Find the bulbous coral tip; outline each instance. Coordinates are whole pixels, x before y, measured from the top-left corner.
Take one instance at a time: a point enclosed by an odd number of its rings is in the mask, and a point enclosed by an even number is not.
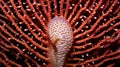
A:
[[[51,51],[50,52],[51,62],[52,62],[51,66],[54,67],[63,67],[64,63],[64,62],[66,55],[71,47],[72,46],[73,38],[73,33],[71,27],[65,18],[58,16],[57,16],[51,20],[48,24],[48,32],[51,43],[50,49]]]

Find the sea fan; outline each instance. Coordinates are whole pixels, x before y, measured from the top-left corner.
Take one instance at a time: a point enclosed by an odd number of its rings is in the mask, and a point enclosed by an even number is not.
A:
[[[68,41],[69,42],[73,44],[72,45],[69,50],[69,52],[67,52],[62,67],[113,67],[120,66],[120,15],[120,0],[0,0],[0,67],[50,67],[53,62],[50,61],[53,60],[50,56],[51,52],[50,46],[58,42],[60,38],[56,38],[55,43],[52,43],[51,38],[48,31],[49,27],[48,26],[51,20],[55,17],[61,17],[66,21],[64,22],[68,22],[68,26],[66,29],[70,29],[71,27],[73,37],[72,38],[73,41]],[[64,29],[64,27],[57,26],[53,28],[55,29],[59,27]],[[62,25],[66,27],[67,25]],[[65,42],[67,42],[67,41],[66,39]],[[60,67],[59,64],[58,67]],[[57,32],[60,33],[62,32]]]

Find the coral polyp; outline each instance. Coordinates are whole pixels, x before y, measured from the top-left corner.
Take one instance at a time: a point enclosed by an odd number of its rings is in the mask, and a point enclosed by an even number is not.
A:
[[[48,32],[51,43],[50,48],[50,55],[52,63],[51,61],[51,67],[63,67],[65,60],[65,58],[73,43],[73,34],[72,29],[70,25],[65,18],[58,16],[57,16],[51,20],[48,24]]]

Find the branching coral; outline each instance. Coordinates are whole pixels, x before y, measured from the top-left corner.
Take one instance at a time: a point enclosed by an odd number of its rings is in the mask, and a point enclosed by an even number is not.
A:
[[[59,16],[64,17],[71,26],[73,31],[73,41],[74,39],[72,46],[65,59],[64,66],[65,67],[114,67],[120,65],[120,13],[120,1],[118,0],[0,0],[0,67],[4,67],[5,66],[9,67],[13,66],[22,67],[22,66],[27,67],[50,67],[51,62],[50,61],[50,44],[51,44],[48,33],[48,28],[47,26],[51,19],[57,16]]]

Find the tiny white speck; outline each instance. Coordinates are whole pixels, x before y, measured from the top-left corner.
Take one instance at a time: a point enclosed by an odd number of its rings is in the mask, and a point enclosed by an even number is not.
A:
[[[84,58],[84,55],[81,55],[82,58]]]
[[[71,9],[72,9],[72,7],[68,8]]]
[[[82,7],[82,4],[80,4],[80,7]]]
[[[35,56],[34,58],[36,59],[38,57]]]
[[[32,17],[32,19],[35,19],[35,17]]]
[[[24,52],[26,49],[23,49]]]
[[[72,4],[73,7],[75,4]]]

